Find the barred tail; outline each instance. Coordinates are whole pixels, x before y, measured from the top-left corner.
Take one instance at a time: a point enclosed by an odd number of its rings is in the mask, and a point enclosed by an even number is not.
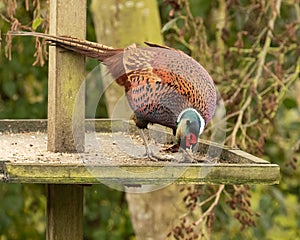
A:
[[[109,58],[122,52],[124,49],[117,48],[113,48],[102,44],[80,39],[74,37],[64,36],[56,36],[48,34],[41,33],[35,32],[15,31],[11,31],[6,34],[13,36],[32,36],[39,37],[44,39],[50,43],[63,48],[80,54],[84,56],[92,58],[97,59],[102,62]]]

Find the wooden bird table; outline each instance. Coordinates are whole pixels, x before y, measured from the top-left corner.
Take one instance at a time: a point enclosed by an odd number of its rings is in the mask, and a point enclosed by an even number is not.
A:
[[[49,46],[48,116],[48,120],[0,120],[0,181],[7,183],[37,183],[46,184],[48,192],[47,199],[47,240],[74,239],[83,239],[83,185],[88,184],[98,184],[102,183],[123,186],[133,186],[178,183],[205,184],[277,184],[279,180],[279,166],[268,162],[239,150],[228,149],[218,146],[213,146],[211,153],[217,152],[220,156],[218,164],[197,163],[152,162],[144,158],[138,158],[127,153],[126,145],[121,145],[122,141],[131,138],[121,129],[136,129],[129,123],[124,121],[110,120],[85,120],[85,101],[83,81],[85,74],[85,61],[83,57],[67,51],[62,51],[54,46]],[[84,39],[86,26],[86,0],[50,0],[50,33],[56,35],[70,35]],[[199,150],[205,153],[212,145],[201,141]],[[77,99],[77,107],[74,113],[74,104]],[[95,141],[99,146],[94,146]]]
[[[166,161],[155,162],[141,156],[144,151],[141,140],[137,139],[136,142],[125,143],[128,138],[135,137],[138,131],[134,124],[129,122],[120,120],[104,119],[100,120],[86,120],[86,144],[85,151],[81,153],[69,153],[51,152],[47,150],[47,120],[0,120],[1,141],[0,152],[0,171],[2,181],[13,183],[73,184],[98,184],[102,183],[129,186],[175,183],[182,184],[279,184],[279,166],[237,149],[231,149],[200,140],[199,155],[204,154],[209,151],[211,155],[217,155],[218,163],[201,162],[197,163],[185,163]],[[126,147],[132,148],[140,143],[141,153],[134,156],[127,152],[122,143],[132,144]],[[172,140],[171,133],[165,132],[162,134]],[[158,147],[163,149],[163,144],[157,143]],[[97,146],[93,145],[96,140]]]
[[[138,187],[142,185],[160,185],[173,183],[178,184],[278,184],[280,175],[279,166],[268,162],[240,150],[227,148],[201,141],[198,149],[204,154],[209,151],[211,155],[217,154],[219,160],[218,164],[200,163],[179,163],[167,161],[155,162],[145,158],[140,158],[126,153],[127,149],[122,146],[122,142],[135,137],[137,130],[134,124],[127,121],[105,119],[101,120],[85,120],[85,152],[52,152],[47,150],[48,139],[47,134],[47,120],[0,120],[0,181],[7,183],[35,183],[46,184],[48,191],[47,218],[47,239],[66,239],[65,236],[73,236],[68,239],[82,239],[83,185],[88,184],[105,184],[109,186],[130,187]],[[163,133],[164,137],[172,138],[171,133]],[[141,146],[142,144],[141,138],[136,140]],[[126,146],[130,148],[135,148],[135,146]],[[156,143],[161,148],[162,144]],[[143,145],[140,150],[144,151]]]

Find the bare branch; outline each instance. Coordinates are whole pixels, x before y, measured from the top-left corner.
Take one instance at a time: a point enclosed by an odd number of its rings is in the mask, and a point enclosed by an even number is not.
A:
[[[213,209],[218,205],[220,197],[224,189],[225,185],[219,185],[219,188],[215,195],[215,199],[214,201],[206,211],[202,214],[201,218],[200,218],[193,224],[198,225],[213,211]]]

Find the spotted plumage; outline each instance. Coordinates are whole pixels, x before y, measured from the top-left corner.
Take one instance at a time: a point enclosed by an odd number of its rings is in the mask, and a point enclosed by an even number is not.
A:
[[[134,111],[136,116],[138,126],[146,128],[147,122],[161,124],[176,130],[176,120],[179,114],[186,108],[193,108],[197,110],[205,120],[206,125],[212,117],[215,108],[216,100],[216,91],[212,79],[203,67],[197,62],[187,55],[180,51],[151,44],[149,48],[136,48],[125,49],[122,55],[123,61],[122,65],[124,66],[127,77],[123,83],[125,87],[126,94],[130,105]]]
[[[27,35],[41,37],[58,46],[81,54],[85,56],[97,59],[107,66],[109,71],[118,84],[124,87],[128,101],[134,113],[136,125],[140,128],[146,128],[149,123],[157,123],[172,128],[175,135],[181,138],[183,133],[192,126],[196,126],[196,131],[192,130],[185,134],[184,138],[187,138],[189,132],[197,135],[212,118],[216,104],[216,91],[213,81],[208,73],[200,64],[190,57],[182,52],[171,48],[149,43],[147,47],[138,47],[134,44],[124,49],[108,47],[108,46],[71,37],[61,37],[38,33],[24,32],[12,32],[11,35]],[[186,109],[192,109],[194,112],[180,116],[183,118],[177,119]],[[180,120],[186,124],[180,125]],[[182,130],[177,127],[182,125]],[[190,123],[195,121],[195,125]],[[177,131],[182,134],[176,134]]]

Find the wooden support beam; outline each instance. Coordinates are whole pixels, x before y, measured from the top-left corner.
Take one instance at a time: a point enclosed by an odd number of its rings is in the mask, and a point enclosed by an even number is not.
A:
[[[48,142],[47,147],[49,151],[58,152],[79,152],[84,151],[84,143],[85,127],[84,123],[85,113],[85,104],[84,100],[85,88],[81,86],[85,76],[85,60],[82,56],[66,51],[54,46],[49,46],[49,67],[48,90]],[[79,239],[83,239],[82,220],[83,222],[83,187],[79,185],[48,185],[47,224],[47,240]],[[84,39],[86,34],[86,0],[50,0],[50,34],[57,35],[69,35]],[[81,105],[74,110],[74,106],[76,101]]]
[[[83,240],[83,227],[82,229],[83,221],[82,215],[83,211],[83,185],[53,185],[48,185],[47,194],[48,192],[47,199],[47,240],[53,240],[78,239]]]
[[[84,87],[80,88],[85,76],[85,58],[79,55],[54,46],[49,46],[49,66],[48,89],[48,150],[55,152],[76,152],[84,150],[84,122],[85,114]],[[67,35],[85,39],[86,31],[86,0],[50,0],[50,34],[57,35]],[[75,112],[73,111],[76,98],[81,106],[77,107]]]
[[[48,183],[71,184],[96,184],[105,183],[111,185],[160,185],[172,183],[181,184],[278,184],[280,177],[280,170],[278,165],[267,163],[246,163],[242,164],[228,163],[213,164],[203,163],[198,164],[194,163],[183,163],[166,166],[161,163],[155,163],[147,165],[142,163],[139,165],[122,165],[118,166],[101,164],[87,166],[75,164],[74,165],[58,164],[13,164],[0,161],[0,174],[3,173],[3,177],[2,181],[13,183]]]

